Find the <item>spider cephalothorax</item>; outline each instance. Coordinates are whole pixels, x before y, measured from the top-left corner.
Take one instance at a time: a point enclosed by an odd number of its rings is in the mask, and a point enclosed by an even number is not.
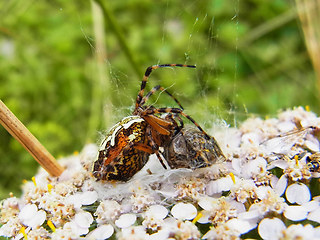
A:
[[[156,65],[148,67],[142,81],[140,90],[137,97],[134,110],[133,115],[125,118],[115,125],[110,131],[102,143],[99,152],[98,160],[94,162],[93,171],[93,175],[99,180],[115,180],[126,181],[130,178],[143,167],[148,159],[149,155],[155,153],[165,169],[166,167],[161,156],[160,148],[166,149],[174,136],[178,134],[183,127],[183,122],[179,116],[185,117],[195,124],[204,137],[209,140],[211,137],[205,133],[201,127],[188,115],[183,112],[183,108],[177,99],[165,89],[159,85],[156,86],[144,96],[144,91],[147,81],[152,70],[163,67],[183,67],[196,68],[192,65],[172,64],[166,64],[162,65]],[[160,90],[163,91],[171,97],[179,106],[178,108],[157,108],[151,105],[145,104],[151,95]]]

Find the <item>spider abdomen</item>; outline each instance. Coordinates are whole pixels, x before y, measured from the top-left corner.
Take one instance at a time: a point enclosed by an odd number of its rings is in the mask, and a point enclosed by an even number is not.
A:
[[[146,144],[145,131],[146,133],[147,123],[140,116],[130,116],[123,119],[114,126],[111,129],[101,144],[98,157],[93,166],[93,174],[97,180],[115,180],[126,181],[129,179],[144,166],[147,161],[150,154],[144,151],[139,150],[135,148],[135,144]]]

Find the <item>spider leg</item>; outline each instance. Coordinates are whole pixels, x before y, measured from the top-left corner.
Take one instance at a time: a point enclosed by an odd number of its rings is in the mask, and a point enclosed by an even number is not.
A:
[[[163,135],[170,135],[170,131],[168,129],[172,128],[173,124],[172,123],[165,120],[156,116],[152,115],[144,115],[146,116],[142,116],[147,123],[151,125],[151,127],[157,130],[157,132],[158,132]]]
[[[176,135],[184,126],[184,123],[180,116],[178,114],[174,114],[174,115],[171,113],[170,113],[165,117],[165,121],[166,120],[173,122],[176,122],[176,118],[179,121],[180,125],[177,124],[174,128],[175,129],[175,133],[172,135]]]
[[[166,120],[169,119],[172,121],[175,121],[176,117],[177,118],[180,124],[179,129],[180,127],[180,129],[184,127],[184,123],[183,121],[178,114],[172,115],[174,114],[170,113],[165,117]]]
[[[185,117],[189,120],[204,134],[208,141],[210,138],[210,137],[200,126],[192,117],[184,113],[182,109],[178,108],[154,108],[152,109],[146,109],[144,112],[144,114],[148,115],[152,114],[163,113],[173,113],[180,114]]]
[[[154,87],[146,94],[147,95],[143,97],[140,103],[140,107],[141,106],[146,102],[147,102],[151,95],[152,96],[156,91],[160,90],[164,92],[170,96],[179,106],[182,109],[184,109],[178,100],[169,92],[164,88],[159,85],[158,85]]]
[[[164,163],[158,150],[156,150],[149,146],[145,144],[140,143],[136,143],[133,147],[137,149],[138,150],[149,153],[150,154],[151,154],[155,153],[161,164],[165,169],[167,169],[166,165]],[[154,144],[152,145],[156,148],[158,147]]]
[[[175,64],[164,64],[160,65],[154,65],[147,68],[144,75],[141,83],[141,87],[136,100],[135,109],[137,109],[141,104],[141,102],[143,98],[144,90],[146,86],[146,84],[150,75],[152,71],[158,68],[167,67],[186,67],[193,68],[197,67],[193,65]]]
[[[151,154],[155,153],[162,166],[166,169],[168,169],[167,168],[162,159],[159,151],[159,147],[156,143],[160,140],[158,138],[157,140],[157,135],[155,135],[154,130],[151,128],[149,128],[146,133],[149,138],[148,144],[149,142],[150,146],[146,144],[141,143],[135,144],[135,146],[134,147],[139,150],[147,152]]]

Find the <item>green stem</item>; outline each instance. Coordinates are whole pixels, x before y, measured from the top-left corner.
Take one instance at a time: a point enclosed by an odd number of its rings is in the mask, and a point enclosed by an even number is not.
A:
[[[129,62],[130,62],[134,70],[140,79],[140,77],[144,75],[143,74],[140,69],[134,56],[129,48],[127,43],[122,32],[113,15],[112,12],[106,5],[103,0],[93,0],[101,7],[105,19],[107,23],[108,22],[110,27],[114,33]]]

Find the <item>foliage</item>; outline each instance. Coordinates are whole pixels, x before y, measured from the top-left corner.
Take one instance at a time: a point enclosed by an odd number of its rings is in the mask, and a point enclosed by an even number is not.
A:
[[[105,45],[107,50],[104,65],[104,75],[109,76],[111,87],[102,97],[97,92],[103,84],[99,85],[95,54],[99,49],[95,49],[95,39],[92,16],[92,1],[24,1],[15,0],[1,2],[0,55],[0,95],[2,100],[48,149],[55,157],[67,155],[76,150],[80,150],[85,143],[98,141],[98,132],[110,127],[110,123],[105,123],[104,116],[111,118],[114,123],[131,112],[142,76],[138,76],[135,70],[138,67],[142,73],[147,66],[159,63],[181,63],[196,64],[198,69],[162,69],[152,73],[149,89],[157,83],[168,88],[181,102],[189,114],[207,127],[212,124],[209,120],[213,114],[219,119],[225,119],[230,125],[245,118],[250,114],[266,115],[275,114],[278,109],[302,105],[310,105],[313,111],[317,111],[319,102],[313,70],[304,43],[303,37],[293,3],[287,0],[267,1],[212,0],[198,1],[156,1],[146,0],[104,1],[115,20],[116,28],[121,31],[137,65],[129,62],[110,22],[105,22]],[[10,191],[18,193],[22,179],[31,177],[38,166],[19,144],[1,127],[0,134],[1,180],[0,193],[1,199]],[[158,101],[159,106],[174,106],[171,99],[163,96]],[[105,101],[112,102],[113,109],[103,114]],[[150,102],[156,101],[156,96]]]

